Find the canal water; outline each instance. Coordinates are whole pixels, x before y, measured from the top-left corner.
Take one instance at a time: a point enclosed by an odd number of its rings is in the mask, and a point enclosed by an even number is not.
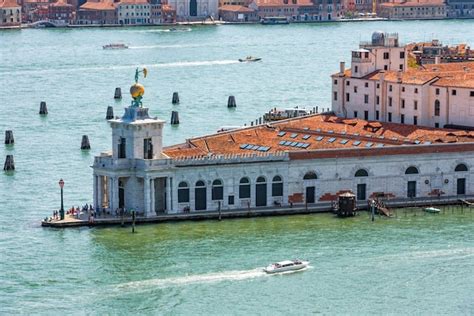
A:
[[[39,221],[59,206],[59,178],[65,179],[65,208],[92,202],[92,157],[111,148],[110,130],[105,120],[106,108],[112,105],[119,116],[130,100],[127,94],[136,67],[148,67],[149,77],[141,80],[146,88],[144,102],[152,114],[169,121],[172,109],[179,111],[181,123],[178,127],[165,126],[164,143],[168,145],[196,136],[215,132],[220,126],[247,124],[272,107],[300,106],[330,108],[330,74],[338,71],[340,59],[349,62],[350,50],[356,48],[360,40],[369,40],[373,31],[398,32],[403,43],[438,38],[446,44],[465,42],[474,44],[474,21],[456,21],[333,23],[266,27],[261,25],[197,27],[171,33],[165,28],[78,29],[0,31],[0,133],[12,128],[15,139],[14,147],[0,146],[1,165],[7,154],[14,154],[17,171],[12,174],[0,174],[0,314],[217,314],[366,314],[371,313],[472,314],[474,310],[474,211],[449,210],[437,215],[399,211],[394,219],[377,218],[372,224],[367,214],[342,220],[326,215],[315,215],[138,226],[138,233],[132,235],[130,227],[90,228],[58,230],[39,228]],[[261,273],[261,267],[271,262],[295,257],[311,260],[311,267],[302,272],[271,276]],[[130,46],[129,50],[105,51],[101,46],[113,42],[123,42]],[[83,134],[89,135],[92,150],[81,153],[79,146]],[[249,55],[264,58],[260,63],[241,64],[236,60]],[[46,101],[50,113],[45,118],[38,115],[40,101]],[[122,87],[125,99],[117,102],[112,99],[115,87]],[[228,95],[235,95],[238,108],[230,110],[226,107]],[[179,91],[181,103],[173,106],[170,101],[174,91]]]

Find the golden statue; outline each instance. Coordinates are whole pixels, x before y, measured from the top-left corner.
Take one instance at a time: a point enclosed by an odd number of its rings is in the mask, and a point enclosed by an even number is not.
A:
[[[131,105],[135,107],[139,107],[143,106],[141,100],[145,92],[145,89],[143,85],[138,83],[139,75],[141,73],[143,73],[145,79],[147,75],[147,70],[148,69],[144,68],[140,71],[137,67],[136,69],[135,78],[135,84],[133,84],[130,88],[130,93],[133,99],[132,103]]]

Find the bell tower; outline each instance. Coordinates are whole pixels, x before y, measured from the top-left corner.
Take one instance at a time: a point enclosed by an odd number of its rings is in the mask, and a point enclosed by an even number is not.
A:
[[[151,118],[148,112],[148,108],[143,106],[142,99],[145,92],[144,86],[137,82],[141,73],[146,79],[147,69],[139,70],[137,67],[135,75],[135,83],[131,86],[130,91],[132,98],[131,105],[125,108],[125,112],[121,119],[117,119],[109,120],[112,130],[112,156],[114,160],[121,159],[158,159],[162,157],[162,132],[165,121],[155,118]]]

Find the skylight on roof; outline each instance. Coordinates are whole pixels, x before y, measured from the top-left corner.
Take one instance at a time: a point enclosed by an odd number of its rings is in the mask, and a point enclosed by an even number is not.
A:
[[[285,145],[286,141],[283,140],[279,142],[279,145]]]
[[[424,144],[431,144],[431,141],[425,141]]]
[[[415,140],[415,144],[420,144],[420,141],[419,140]]]
[[[372,147],[373,143],[372,142],[368,142],[365,146],[365,147],[369,148],[367,147]]]
[[[288,141],[285,141],[285,144],[283,145],[288,146],[293,142]]]
[[[301,147],[303,148],[307,148],[311,145],[308,143],[303,143],[305,144]]]
[[[328,133],[333,133],[333,131],[331,130],[329,130]]]
[[[262,146],[257,149],[259,151],[265,152],[269,150],[271,148],[266,146]]]
[[[249,145],[247,144],[242,144],[241,146],[240,144],[240,149],[244,149]]]
[[[295,138],[299,135],[296,133],[292,133],[290,136],[290,138]]]
[[[305,143],[299,143],[295,146],[301,148],[302,148],[304,144]]]
[[[355,141],[353,144],[353,146],[357,146],[361,144],[361,141]]]
[[[307,134],[302,137],[305,141],[306,140],[310,138],[312,136]]]
[[[340,142],[340,144],[344,144],[343,145],[347,143],[349,140],[347,139],[342,139]]]
[[[384,147],[384,144],[377,144],[376,148],[377,147]]]
[[[294,147],[299,143],[297,142],[292,142],[290,145],[290,146]]]
[[[278,133],[278,136],[281,137],[285,135],[287,133],[283,131],[282,131]]]
[[[318,128],[317,127],[316,132],[321,132],[321,130],[322,129]]]
[[[346,133],[347,132],[343,131],[339,134],[345,135]]]
[[[333,137],[333,138],[328,139],[328,142],[331,143],[335,141],[337,139]]]
[[[255,145],[250,149],[257,150],[260,146],[259,145]]]
[[[253,149],[253,146],[255,145],[249,144],[244,148],[247,149]]]
[[[320,141],[325,138],[323,136],[319,136],[315,139],[318,141]]]

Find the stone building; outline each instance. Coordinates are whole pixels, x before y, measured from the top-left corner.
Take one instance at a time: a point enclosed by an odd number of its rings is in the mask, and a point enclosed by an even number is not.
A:
[[[446,18],[447,14],[446,5],[444,0],[432,1],[434,0],[426,0],[422,1],[418,0],[419,1],[397,1],[386,3],[380,4],[379,9],[378,16],[390,19],[401,19],[405,20],[412,19],[442,19]]]
[[[474,18],[474,0],[447,0],[447,16],[450,18]]]
[[[64,25],[73,24],[75,20],[75,10],[74,6],[70,4],[65,0],[59,0],[50,4],[48,8],[48,19],[57,25]]]
[[[390,36],[377,32],[373,36],[372,45],[362,45],[363,49],[358,49],[352,52],[351,69],[345,69],[345,64],[341,63],[340,71],[332,76],[332,109],[340,116],[351,118],[359,118],[389,122],[429,126],[438,128],[446,126],[473,129],[474,125],[474,63],[470,62],[424,65],[423,67],[407,68],[405,48],[398,45],[398,37],[396,45],[388,45],[387,40]]]
[[[219,0],[168,0],[168,5],[172,7],[176,12],[176,17],[177,21],[202,20],[210,17],[214,18],[218,18],[218,8]]]
[[[151,23],[151,7],[150,3],[146,0],[124,0],[117,3],[116,2],[118,24],[125,25],[146,25]]]
[[[474,180],[471,170],[474,166],[474,132],[424,127],[391,123],[383,123],[358,119],[347,119],[331,115],[314,115],[238,129],[221,133],[189,139],[184,143],[163,147],[163,120],[149,116],[148,109],[135,104],[127,107],[122,118],[109,120],[112,130],[112,151],[103,153],[94,159],[93,170],[94,204],[96,209],[102,208],[115,215],[118,209],[136,210],[139,214],[150,217],[161,214],[223,210],[274,208],[289,206],[305,206],[327,205],[341,192],[354,192],[360,202],[376,196],[382,196],[401,201],[439,197],[462,197],[473,194]]]
[[[337,20],[343,16],[343,5],[340,0],[261,0],[254,0],[249,6],[249,8],[256,10],[260,18],[269,17],[285,17],[290,21],[326,21]]]
[[[110,25],[117,24],[117,19],[116,8],[112,0],[102,0],[100,1],[88,1],[82,5],[77,12],[77,17],[76,24],[89,24]]]
[[[226,5],[219,7],[219,19],[230,22],[251,22],[260,21],[256,11],[244,6],[240,5]]]
[[[21,6],[14,0],[0,0],[0,27],[9,27],[20,26],[22,21],[22,13]]]

